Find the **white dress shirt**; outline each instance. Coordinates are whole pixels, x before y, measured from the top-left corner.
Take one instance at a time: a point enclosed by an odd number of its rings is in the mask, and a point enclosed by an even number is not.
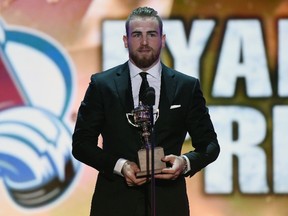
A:
[[[144,72],[147,72],[147,80],[149,84],[149,86],[154,88],[155,92],[155,105],[153,106],[153,110],[158,109],[160,97],[161,77],[162,66],[160,62],[159,60],[156,65],[155,65],[150,69]],[[142,79],[139,73],[144,71],[142,70],[129,61],[128,63],[130,71],[130,75],[132,88],[132,92],[134,104],[134,108],[136,108],[139,104],[139,92]]]

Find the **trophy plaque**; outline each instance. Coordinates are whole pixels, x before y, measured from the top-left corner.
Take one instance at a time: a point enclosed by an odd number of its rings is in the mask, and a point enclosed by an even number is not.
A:
[[[149,106],[141,104],[131,112],[126,114],[127,119],[130,124],[139,129],[141,138],[143,142],[143,146],[138,152],[138,164],[141,171],[135,175],[138,177],[149,177],[152,173],[152,151],[154,151],[154,174],[158,174],[161,173],[161,170],[166,167],[166,163],[161,160],[164,156],[164,152],[163,148],[158,146],[154,148],[151,147],[151,134],[152,130],[153,118],[151,118],[151,111],[154,116],[153,110],[152,112]],[[155,114],[156,114],[156,119],[160,115],[158,110]]]
[[[141,171],[135,175],[137,176],[135,177],[146,177],[151,175],[152,171],[152,162],[151,160],[152,150],[154,150],[154,173],[157,174],[161,173],[161,170],[166,167],[166,164],[160,159],[164,157],[164,152],[162,147],[156,147],[153,149],[141,149],[138,151],[138,155],[139,165]],[[148,158],[147,155],[147,154],[149,154]]]

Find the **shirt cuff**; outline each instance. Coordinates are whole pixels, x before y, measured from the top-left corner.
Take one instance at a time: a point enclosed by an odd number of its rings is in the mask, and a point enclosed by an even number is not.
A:
[[[126,164],[124,163],[128,161],[127,160],[122,158],[119,158],[114,167],[114,173],[119,175],[122,176],[123,176],[122,171],[121,173],[124,164]]]
[[[187,165],[185,171],[184,169],[183,174],[185,174],[191,170],[191,168],[190,161],[186,155],[181,155],[181,157],[183,157],[186,161]]]

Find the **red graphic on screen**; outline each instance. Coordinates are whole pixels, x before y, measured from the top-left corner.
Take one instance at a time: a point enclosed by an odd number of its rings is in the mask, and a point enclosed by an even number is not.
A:
[[[20,92],[18,88],[17,90],[17,86],[11,76],[12,74],[9,69],[10,69],[5,62],[3,54],[0,51],[0,111],[9,108],[16,106],[24,105],[24,100]]]

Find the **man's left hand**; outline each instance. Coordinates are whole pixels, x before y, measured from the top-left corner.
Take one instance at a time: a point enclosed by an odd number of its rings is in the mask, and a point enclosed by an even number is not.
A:
[[[163,162],[169,163],[173,166],[171,167],[162,169],[161,174],[159,174],[155,175],[155,178],[160,179],[174,180],[178,178],[183,172],[183,171],[185,168],[185,159],[182,157],[174,155],[170,154],[172,155],[168,155],[163,158],[162,159]]]

